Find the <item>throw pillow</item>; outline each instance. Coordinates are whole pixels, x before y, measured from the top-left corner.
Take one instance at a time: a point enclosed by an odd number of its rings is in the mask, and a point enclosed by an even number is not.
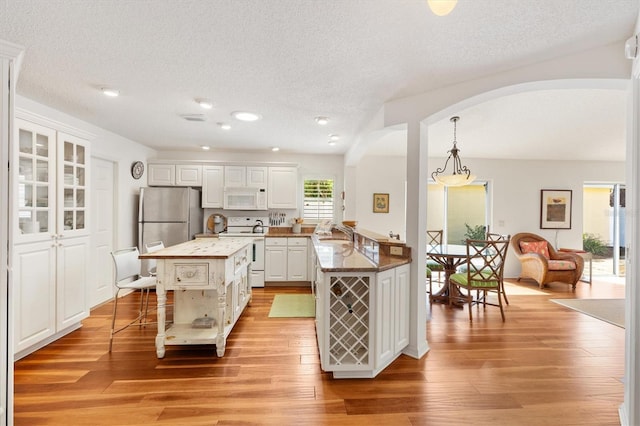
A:
[[[541,255],[550,260],[550,256],[547,243],[546,241],[530,242],[526,242],[522,241],[520,244],[521,251],[524,253],[536,253]]]

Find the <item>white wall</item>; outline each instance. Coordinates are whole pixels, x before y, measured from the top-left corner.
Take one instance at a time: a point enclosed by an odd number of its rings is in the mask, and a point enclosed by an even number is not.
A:
[[[623,182],[625,178],[624,162],[549,161],[465,159],[465,163],[480,179],[490,181],[492,204],[491,218],[489,222],[492,232],[514,235],[519,232],[531,232],[543,236],[555,247],[582,248],[583,218],[582,214],[583,198],[583,186],[585,182]],[[568,230],[540,230],[540,189],[572,189],[572,228]],[[512,253],[506,257],[505,277],[518,277],[520,270],[520,266]],[[430,170],[444,159],[431,159],[429,163]]]
[[[582,248],[583,216],[583,186],[585,182],[625,182],[624,162],[618,162],[496,160],[465,158],[465,163],[479,179],[488,181],[490,185],[490,210],[489,225],[493,232],[513,235],[519,232],[531,232],[543,236],[555,247]],[[358,226],[367,229],[386,234],[392,229],[395,233],[401,231],[401,239],[405,239],[404,183],[406,174],[404,157],[367,156],[361,159],[356,170],[357,182],[355,189]],[[568,230],[540,230],[540,189],[572,189],[572,228]],[[372,213],[372,192],[390,192],[390,214]],[[505,277],[518,277],[520,270],[520,265],[511,252],[507,258]],[[429,158],[428,169],[433,170],[444,162],[445,158]]]
[[[355,205],[355,215],[347,217],[358,221],[358,227],[386,235],[391,231],[395,234],[400,234],[400,239],[405,240],[405,219],[406,215],[405,204],[406,157],[377,156],[366,156],[360,161],[355,169],[356,179],[356,186],[346,194]],[[373,197],[373,193],[389,193],[389,213],[373,213]]]

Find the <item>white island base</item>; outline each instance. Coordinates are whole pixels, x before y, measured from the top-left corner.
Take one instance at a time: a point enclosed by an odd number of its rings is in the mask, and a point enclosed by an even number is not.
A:
[[[225,356],[226,339],[243,311],[251,300],[250,269],[250,251],[252,242],[252,238],[238,238],[221,240],[208,238],[191,241],[139,256],[157,260],[157,310],[158,332],[156,338],[156,350],[158,358],[164,358],[166,345],[190,345],[215,344],[218,357]],[[173,324],[166,328],[166,311],[167,291],[174,291]],[[209,326],[194,326],[194,320],[211,321]]]

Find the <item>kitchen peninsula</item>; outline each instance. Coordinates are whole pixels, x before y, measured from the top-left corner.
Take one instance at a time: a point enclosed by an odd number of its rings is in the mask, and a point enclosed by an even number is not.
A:
[[[333,372],[333,378],[373,378],[396,359],[409,344],[410,302],[410,249],[403,243],[372,233],[356,230],[350,239],[323,239],[315,234],[312,238],[314,249],[314,273],[312,288],[316,298],[316,331],[322,370]]]
[[[156,350],[158,358],[164,358],[166,345],[215,344],[218,357],[224,356],[227,337],[251,298],[251,286],[249,282],[251,256],[252,238],[204,238],[189,241],[149,253],[141,254],[140,259],[155,259],[157,263],[157,313],[158,331],[156,339]],[[165,330],[167,291],[174,291],[173,324]]]

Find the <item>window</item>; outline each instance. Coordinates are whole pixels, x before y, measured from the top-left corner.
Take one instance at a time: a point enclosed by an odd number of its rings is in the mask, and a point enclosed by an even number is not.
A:
[[[310,222],[315,222],[326,219],[333,220],[334,216],[334,183],[333,179],[304,179],[304,186],[303,219]]]
[[[488,223],[488,182],[476,181],[469,185],[458,187],[446,187],[429,181],[427,194],[428,200],[427,229],[444,229],[444,240],[449,244],[464,244],[465,239],[478,232],[485,233]]]

